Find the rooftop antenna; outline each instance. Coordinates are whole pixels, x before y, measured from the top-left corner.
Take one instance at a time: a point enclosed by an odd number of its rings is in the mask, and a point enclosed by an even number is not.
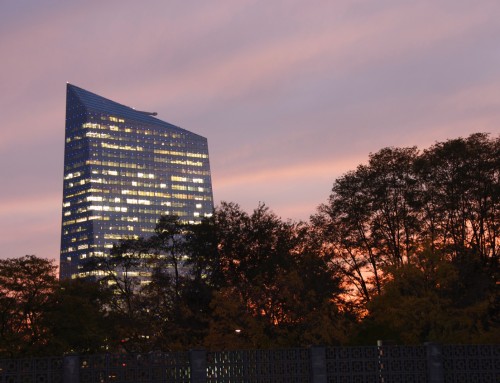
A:
[[[155,112],[139,111],[134,109],[136,112],[141,113],[147,115],[153,116],[157,116],[157,114],[159,113]]]

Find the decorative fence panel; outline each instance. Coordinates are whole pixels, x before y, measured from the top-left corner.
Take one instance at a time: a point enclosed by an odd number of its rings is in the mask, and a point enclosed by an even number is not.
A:
[[[42,358],[20,359],[0,359],[0,383],[63,383],[62,369],[63,363],[63,357],[58,358]]]
[[[379,367],[378,352],[377,347],[330,347],[326,348],[326,360],[328,383],[370,383],[379,381]]]
[[[184,352],[78,356],[70,355],[60,358],[0,359],[0,383],[211,383],[391,383],[395,382],[462,383],[500,383],[500,345],[441,345],[429,343],[423,346],[401,346],[385,345],[369,347],[316,347],[297,349],[270,350],[216,351],[195,350]]]
[[[207,352],[207,383],[244,383],[248,382],[269,383],[308,383],[310,380],[310,357],[308,349],[289,349],[285,350],[255,350],[235,351]]]
[[[190,365],[187,351],[177,353],[124,354],[112,355],[111,354],[88,356],[81,356],[79,363],[79,383],[101,383],[105,382],[122,383],[151,383],[155,382],[176,383],[190,383]]]
[[[427,355],[425,346],[397,346],[390,345],[378,347],[379,358],[380,380],[384,383],[398,383],[402,382],[411,383],[426,383],[428,379],[427,368]]]
[[[500,382],[500,345],[444,345],[442,349],[445,383],[496,383]]]

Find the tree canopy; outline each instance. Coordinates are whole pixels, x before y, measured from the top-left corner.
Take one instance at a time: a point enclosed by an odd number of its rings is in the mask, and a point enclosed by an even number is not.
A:
[[[500,342],[500,300],[498,290],[498,263],[500,239],[500,139],[479,133],[436,144],[420,152],[417,148],[385,148],[369,156],[368,162],[336,179],[328,199],[306,223],[283,220],[262,203],[248,214],[237,203],[223,202],[215,210],[213,216],[196,225],[184,223],[176,216],[160,216],[152,237],[122,240],[113,247],[108,257],[89,258],[87,266],[95,271],[95,280],[57,281],[54,262],[32,256],[0,260],[0,356],[12,357],[45,354],[170,350],[202,347],[217,349],[290,347],[318,344],[374,344],[377,339],[390,339],[401,343],[442,342]]]

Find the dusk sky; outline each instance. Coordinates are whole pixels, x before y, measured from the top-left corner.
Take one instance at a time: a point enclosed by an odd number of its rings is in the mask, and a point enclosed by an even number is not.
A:
[[[58,260],[60,244],[66,81],[136,109],[158,112],[159,118],[208,138],[215,203],[234,201],[250,212],[262,200],[282,219],[307,220],[320,203],[326,202],[335,178],[367,161],[369,153],[388,146],[427,148],[435,142],[479,132],[500,134],[500,0],[437,0],[429,1],[377,0],[280,1],[264,0],[173,1],[165,0],[143,1],[113,0],[109,1],[7,0],[0,2],[0,233],[0,259],[32,254]]]

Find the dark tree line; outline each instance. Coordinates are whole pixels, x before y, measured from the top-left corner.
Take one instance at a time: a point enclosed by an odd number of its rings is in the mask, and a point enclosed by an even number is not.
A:
[[[440,342],[499,342],[498,256],[500,240],[500,139],[483,134],[438,143],[421,152],[414,148],[385,148],[370,156],[367,164],[345,174],[334,182],[329,200],[318,208],[309,223],[284,221],[262,204],[249,214],[233,203],[222,203],[211,218],[197,225],[184,224],[176,217],[160,216],[154,235],[149,239],[125,240],[116,244],[107,258],[92,258],[87,266],[96,271],[95,281],[57,281],[52,262],[31,256],[15,259],[0,260],[0,356],[165,350],[201,347],[216,349],[288,347],[318,344],[373,344],[378,339],[388,339],[403,343]],[[150,283],[142,282],[147,274]]]
[[[436,144],[420,153],[416,148],[386,148],[369,156],[369,162],[335,180],[329,201],[320,207],[312,222],[322,238],[325,253],[341,268],[345,287],[349,290],[350,300],[364,317],[360,340],[382,335],[405,342],[419,342],[430,340],[467,342],[476,341],[500,341],[498,329],[499,316],[498,267],[500,236],[500,138],[491,138],[486,134],[474,134],[466,138],[459,138]]]

